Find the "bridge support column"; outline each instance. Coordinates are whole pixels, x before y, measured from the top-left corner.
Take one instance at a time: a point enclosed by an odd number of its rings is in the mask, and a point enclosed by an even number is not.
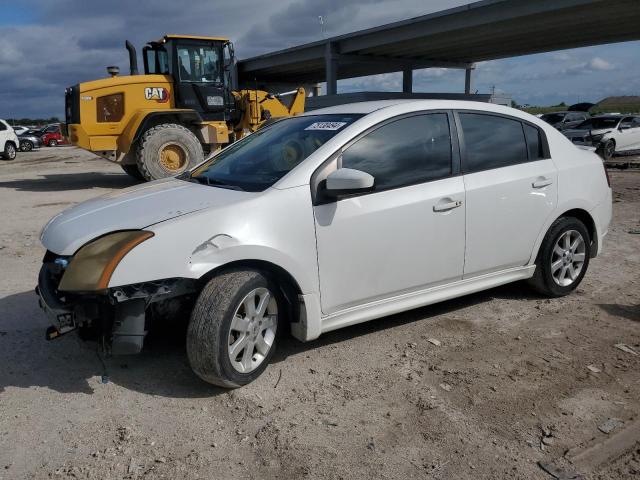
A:
[[[326,43],[325,57],[325,61],[326,91],[326,95],[333,95],[337,94],[337,76],[338,62],[336,56],[336,50],[335,45],[330,42]]]
[[[413,77],[413,71],[411,68],[407,68],[403,70],[402,92],[407,93],[412,93]]]
[[[465,94],[469,94],[471,93],[472,83],[472,78],[471,76],[473,68],[466,68],[465,71]]]

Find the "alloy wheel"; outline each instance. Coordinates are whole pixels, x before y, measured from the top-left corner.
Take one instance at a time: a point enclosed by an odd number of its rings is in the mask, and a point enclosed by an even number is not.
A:
[[[574,283],[580,275],[584,264],[586,253],[586,244],[582,235],[577,230],[567,230],[558,239],[554,247],[551,257],[551,274],[556,284],[565,287]]]
[[[263,362],[274,343],[278,320],[277,301],[273,294],[266,288],[256,288],[245,296],[236,309],[231,324],[228,340],[228,354],[232,367],[237,371],[244,374],[251,373]]]

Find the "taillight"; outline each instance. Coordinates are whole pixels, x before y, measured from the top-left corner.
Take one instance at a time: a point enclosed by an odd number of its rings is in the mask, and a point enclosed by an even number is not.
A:
[[[609,173],[604,162],[604,160],[602,163],[604,170],[608,186],[611,188],[611,183]]]

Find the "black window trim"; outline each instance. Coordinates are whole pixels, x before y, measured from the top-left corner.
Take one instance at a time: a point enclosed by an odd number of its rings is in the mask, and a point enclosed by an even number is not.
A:
[[[496,112],[492,112],[483,110],[463,109],[455,109],[453,112],[459,137],[461,168],[462,175],[467,175],[502,168],[507,168],[520,165],[526,163],[551,159],[549,146],[545,131],[539,126],[533,123],[523,119],[509,115]],[[459,114],[466,113],[499,117],[520,122],[524,137],[527,154],[527,160],[512,164],[500,167],[492,167],[471,171],[466,171],[466,144]],[[529,144],[524,128],[525,124],[534,128],[538,131],[540,141],[542,144],[542,150],[543,158],[535,159],[530,158]]]
[[[455,177],[462,175],[461,166],[461,148],[457,132],[457,128],[452,110],[448,109],[437,109],[435,110],[425,110],[409,112],[391,117],[373,125],[349,140],[335,151],[319,166],[313,172],[310,179],[310,186],[313,206],[338,202],[345,199],[367,195],[371,195],[390,191],[417,185],[429,183]],[[446,114],[449,126],[449,130],[451,142],[451,174],[447,176],[436,179],[415,182],[381,190],[374,190],[331,198],[332,199],[324,198],[320,193],[320,184],[324,183],[326,179],[318,180],[318,176],[323,175],[326,171],[327,166],[333,162],[336,162],[336,169],[342,168],[342,153],[353,144],[370,133],[390,123],[412,117],[433,114],[442,114]]]

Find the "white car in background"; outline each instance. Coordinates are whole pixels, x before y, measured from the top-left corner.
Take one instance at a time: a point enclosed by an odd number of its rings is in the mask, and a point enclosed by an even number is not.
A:
[[[586,120],[573,129],[561,132],[575,144],[595,147],[600,155],[606,160],[612,158],[615,153],[629,152],[640,150],[640,116],[628,115],[600,115]]]
[[[0,119],[0,156],[5,159],[10,160],[14,160],[19,146],[19,141],[17,136],[12,127],[4,120]]]
[[[342,105],[280,120],[231,145],[186,174],[122,190],[79,204],[54,217],[44,228],[40,238],[46,249],[37,287],[41,306],[55,324],[47,333],[51,338],[79,327],[95,334],[112,353],[137,353],[142,349],[144,337],[162,312],[173,311],[177,320],[190,318],[186,342],[189,361],[196,374],[208,382],[226,387],[246,385],[263,372],[275,351],[276,334],[288,328],[296,339],[307,342],[328,331],[524,279],[546,296],[563,296],[577,288],[586,273],[591,259],[601,252],[611,217],[612,195],[602,160],[592,152],[574,147],[561,133],[540,119],[515,109],[484,103],[436,100],[395,100]]]
[[[29,131],[30,129],[29,127],[21,126],[15,126],[15,125],[12,127],[17,135],[21,135]]]

